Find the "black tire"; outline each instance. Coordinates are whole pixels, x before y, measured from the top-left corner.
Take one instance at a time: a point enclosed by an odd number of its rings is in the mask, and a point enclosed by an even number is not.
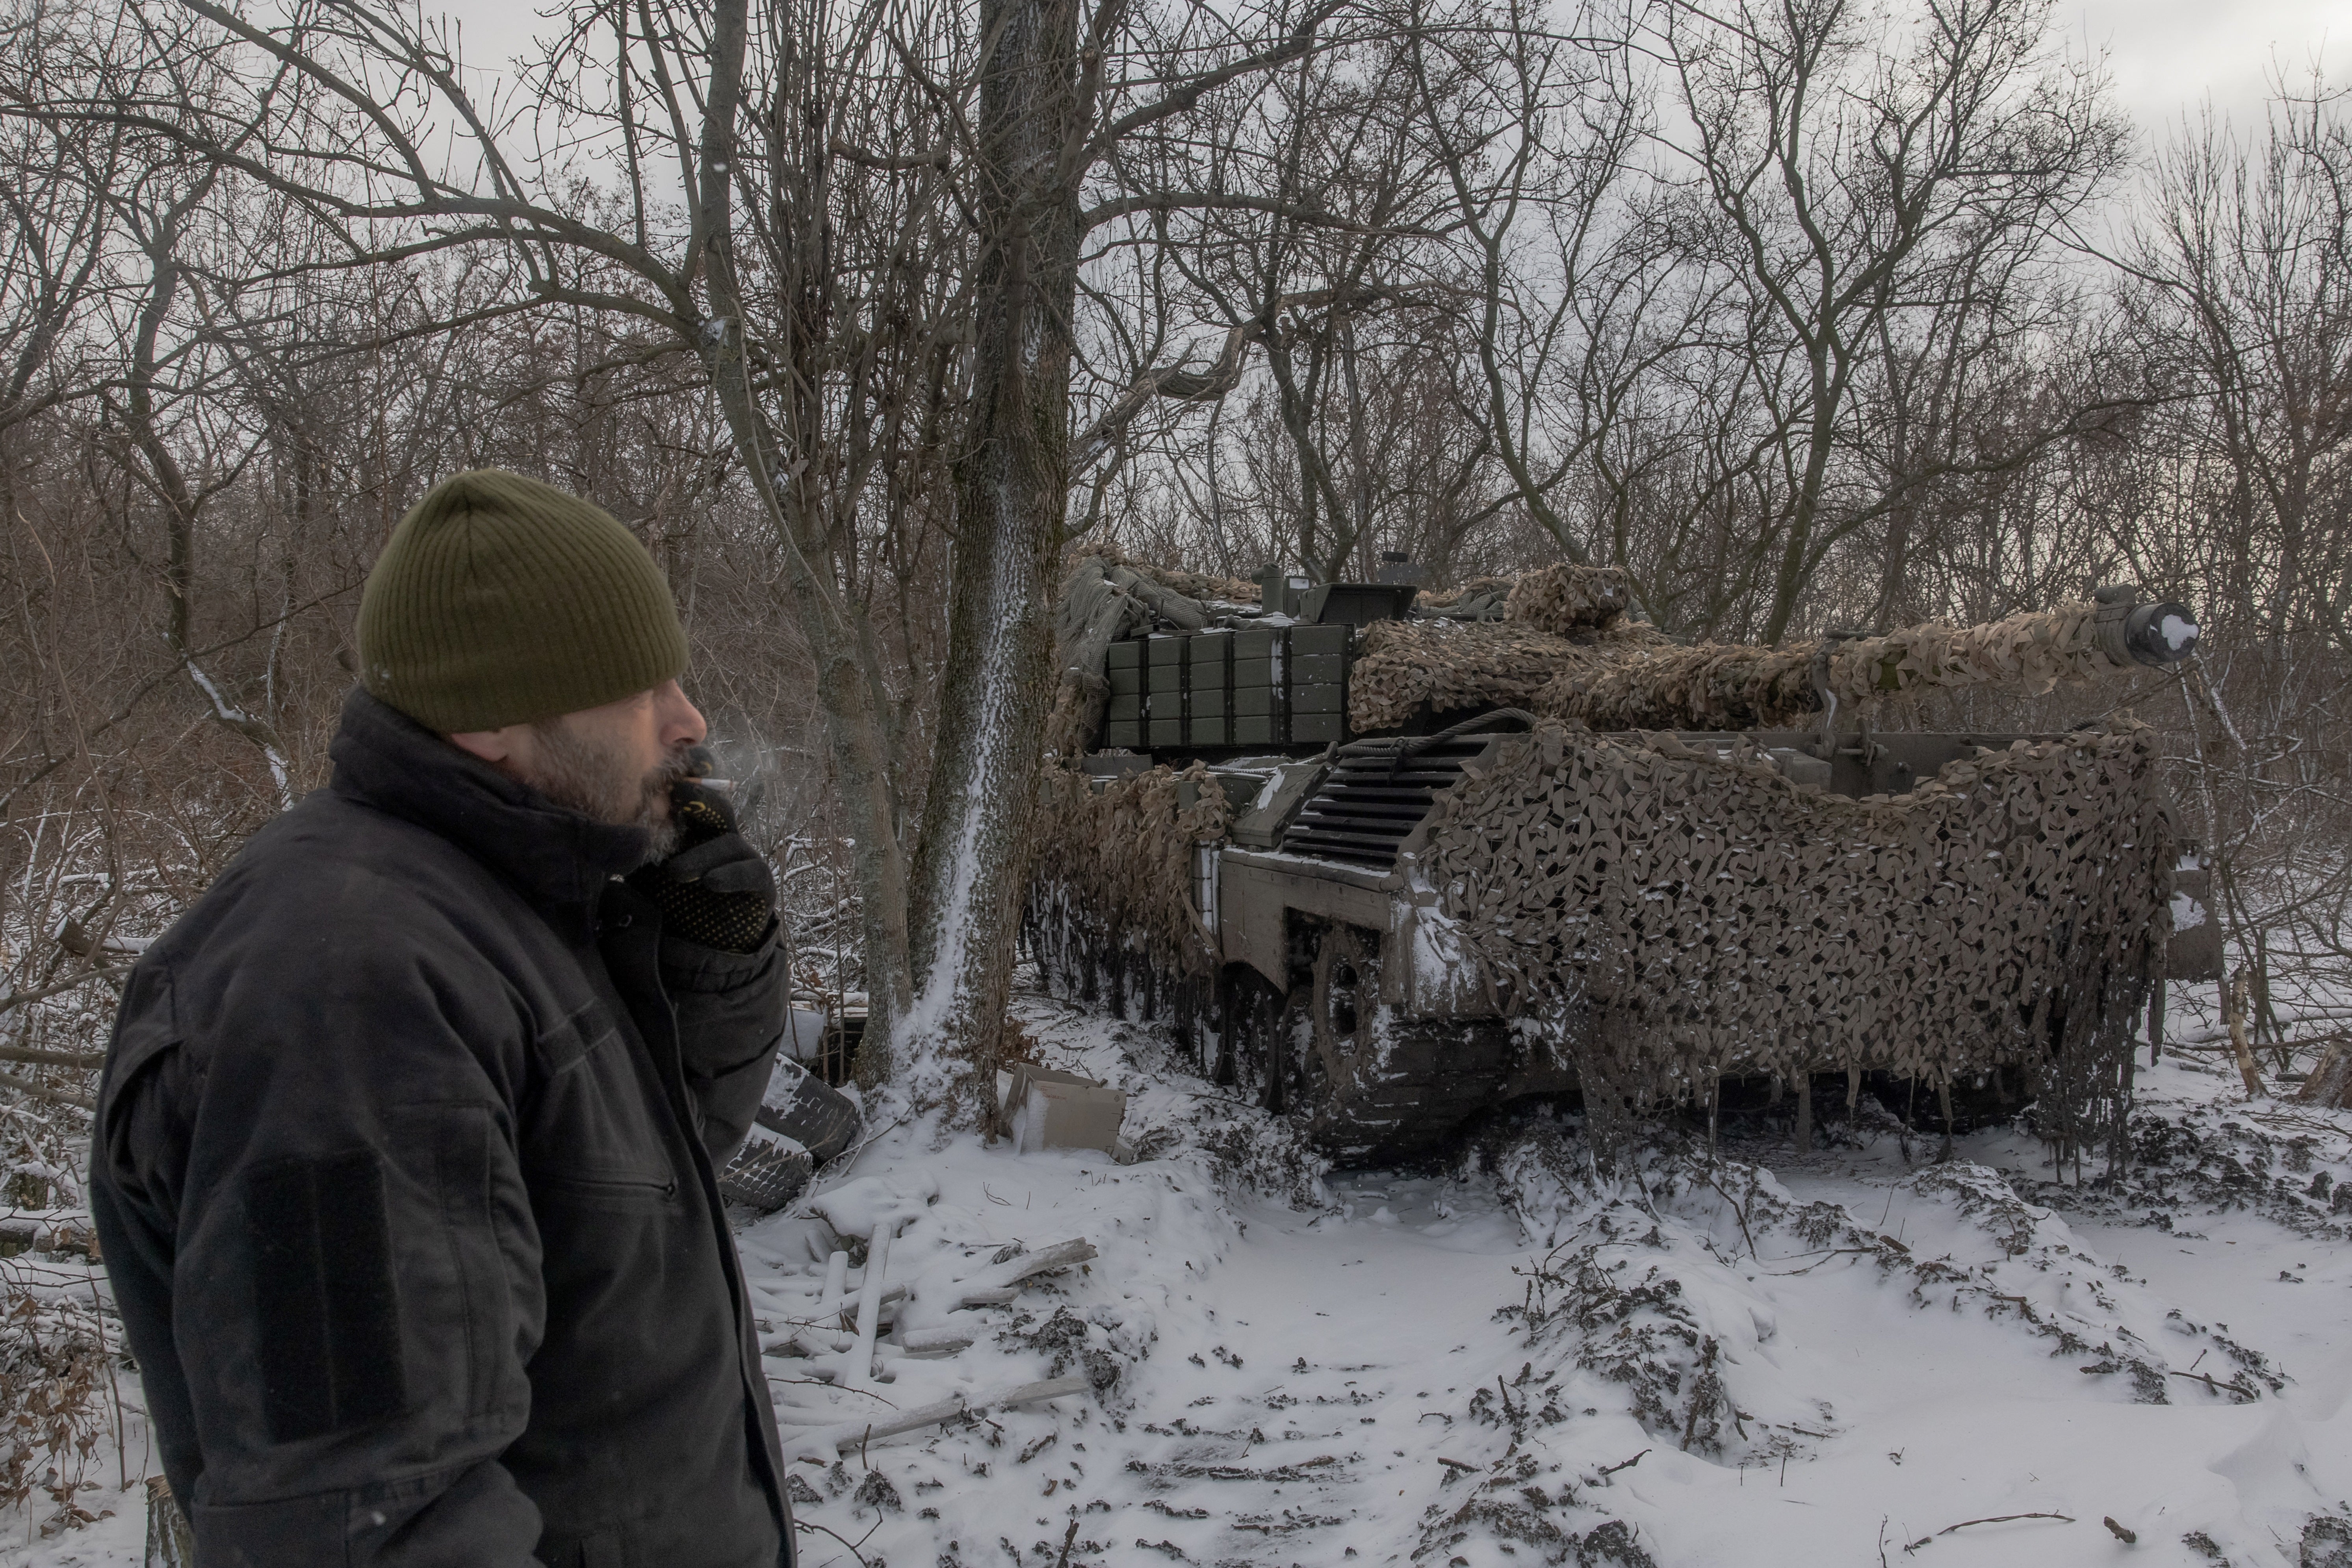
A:
[[[819,1166],[845,1149],[859,1131],[860,1120],[856,1104],[790,1058],[778,1057],[761,1106],[754,1115],[758,1125],[799,1142]]]

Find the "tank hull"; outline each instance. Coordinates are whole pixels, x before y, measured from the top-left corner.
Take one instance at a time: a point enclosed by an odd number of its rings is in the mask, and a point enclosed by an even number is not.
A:
[[[1139,794],[1110,815],[1143,821],[1139,795],[1154,788],[1190,820],[1182,920],[1147,938],[1134,915],[1091,906],[1047,867],[1028,912],[1029,946],[1050,989],[1124,1015],[1168,1021],[1202,1076],[1298,1122],[1337,1162],[1381,1164],[1439,1153],[1483,1114],[1517,1099],[1603,1094],[1613,1103],[1720,1105],[1724,1084],[1808,1086],[1824,1073],[1895,1085],[1924,1127],[1940,1127],[1950,1095],[1988,1080],[2074,1102],[2085,1137],[2128,1091],[2132,1025],[2163,964],[2175,860],[2143,735],[1855,734],[1828,748],[1803,731],[1591,737],[1546,724],[1537,731],[1459,734],[1393,761],[1374,742],[1339,750],[1331,764],[1281,763],[1250,790],[1202,763],[1087,782],[1093,795]],[[1305,766],[1304,787],[1281,790],[1282,770]],[[1712,907],[1736,882],[1745,901]]]

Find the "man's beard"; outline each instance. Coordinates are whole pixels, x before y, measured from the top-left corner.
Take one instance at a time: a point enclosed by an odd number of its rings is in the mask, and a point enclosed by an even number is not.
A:
[[[558,719],[530,725],[539,743],[540,763],[527,782],[551,801],[607,825],[642,827],[651,837],[648,862],[667,858],[677,847],[681,830],[667,807],[671,787],[686,775],[689,765],[686,750],[676,751],[653,771],[637,775],[619,751],[578,734]]]

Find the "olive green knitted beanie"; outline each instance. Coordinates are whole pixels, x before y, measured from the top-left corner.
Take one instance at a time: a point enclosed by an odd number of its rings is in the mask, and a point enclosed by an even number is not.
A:
[[[365,580],[357,626],[362,683],[372,694],[430,729],[444,732],[494,729],[602,705],[655,687],[682,673],[688,651],[667,583],[645,548],[615,518],[586,500],[519,475],[486,468],[457,475],[434,487],[402,520]]]

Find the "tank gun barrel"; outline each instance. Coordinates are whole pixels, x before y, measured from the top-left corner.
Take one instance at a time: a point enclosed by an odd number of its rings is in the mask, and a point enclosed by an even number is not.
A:
[[[2013,615],[1999,621],[1960,627],[1937,620],[1876,635],[1841,633],[1778,647],[1715,644],[1685,646],[1647,641],[1557,649],[1558,672],[1529,704],[1538,711],[1580,721],[1594,730],[1726,730],[1804,726],[1827,709],[1937,689],[1992,685],[2042,695],[2059,686],[2179,663],[2195,649],[2200,632],[2187,606],[2177,603],[2141,603],[2130,589],[2105,589],[2095,600]]]
[[[1843,701],[1929,689],[1977,685],[2011,685],[2042,694],[2060,685],[2177,664],[2194,652],[2200,632],[2187,605],[2175,602],[2142,603],[2131,588],[2103,588],[2093,602],[2016,614],[1997,622],[1957,627],[1937,620],[1874,637],[1859,637],[1838,642],[1829,657],[1829,691]]]

